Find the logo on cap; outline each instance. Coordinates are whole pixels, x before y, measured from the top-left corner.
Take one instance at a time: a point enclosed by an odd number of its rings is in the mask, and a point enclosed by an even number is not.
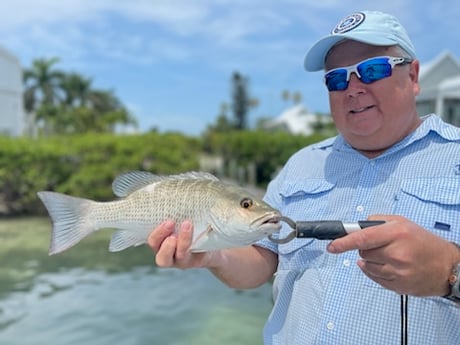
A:
[[[355,28],[361,24],[365,19],[365,14],[361,12],[356,12],[346,17],[339,22],[332,31],[331,33],[334,34],[339,34],[347,32]]]

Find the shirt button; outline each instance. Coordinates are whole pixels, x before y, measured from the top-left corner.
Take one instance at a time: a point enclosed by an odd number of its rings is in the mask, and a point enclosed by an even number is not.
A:
[[[333,330],[334,328],[334,323],[332,322],[328,322],[326,326],[328,330]]]
[[[357,205],[356,211],[362,213],[364,210],[364,206],[360,205],[358,207]]]
[[[345,267],[349,267],[350,265],[350,260],[346,259],[344,261],[343,259],[343,264]]]

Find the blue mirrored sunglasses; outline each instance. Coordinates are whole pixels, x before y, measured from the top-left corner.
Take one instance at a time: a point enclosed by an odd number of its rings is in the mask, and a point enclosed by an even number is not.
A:
[[[324,77],[325,83],[329,91],[339,91],[346,90],[349,84],[351,73],[355,73],[359,80],[365,84],[369,84],[387,77],[391,76],[393,67],[399,65],[411,63],[413,60],[409,58],[401,57],[380,56],[364,60],[352,66],[342,67],[333,69],[327,72]]]

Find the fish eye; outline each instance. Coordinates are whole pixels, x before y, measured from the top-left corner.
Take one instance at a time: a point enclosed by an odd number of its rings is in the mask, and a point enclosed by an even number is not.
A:
[[[246,209],[249,208],[253,205],[253,200],[249,198],[244,198],[240,201],[240,205],[241,207]]]

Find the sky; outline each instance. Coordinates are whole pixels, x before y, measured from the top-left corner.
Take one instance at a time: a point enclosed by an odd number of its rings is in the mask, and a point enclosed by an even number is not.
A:
[[[231,76],[236,71],[249,79],[249,95],[258,100],[260,104],[249,112],[249,123],[252,127],[259,118],[274,118],[293,103],[281,98],[282,91],[300,92],[304,107],[313,112],[328,112],[327,93],[322,81],[322,72],[306,72],[303,68],[303,59],[308,49],[318,39],[328,34],[341,18],[357,10],[378,10],[394,14],[406,28],[415,46],[417,55],[422,65],[431,61],[447,51],[460,60],[460,31],[458,27],[460,8],[457,0],[441,0],[423,3],[418,0],[355,1],[337,0],[133,0],[16,0],[0,2],[0,45],[16,56],[24,67],[30,67],[34,59],[59,57],[57,68],[67,72],[75,72],[92,79],[93,88],[112,90],[138,121],[140,131],[147,131],[154,128],[162,132],[175,131],[194,136],[202,134],[209,125],[215,123],[222,103],[231,104]]]

